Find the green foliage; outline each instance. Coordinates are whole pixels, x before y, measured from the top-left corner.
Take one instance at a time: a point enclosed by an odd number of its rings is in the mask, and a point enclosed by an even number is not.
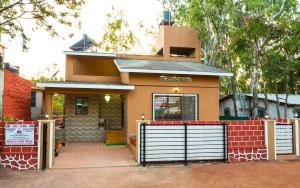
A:
[[[129,28],[128,22],[125,20],[124,15],[124,10],[116,11],[113,5],[111,12],[107,14],[107,23],[104,27],[105,32],[102,38],[102,40],[99,44],[100,49],[102,49],[107,52],[125,52],[130,50],[134,46],[135,42],[134,34],[133,33]]]
[[[80,10],[85,2],[84,0],[0,0],[0,33],[5,34],[13,38],[20,36],[23,40],[22,45],[24,50],[28,48],[28,42],[30,41],[30,37],[28,37],[29,32],[34,32],[38,30],[38,29],[42,29],[50,33],[51,36],[60,36],[55,26],[57,23],[61,25],[71,26],[75,23],[79,16]],[[29,26],[28,20],[34,21],[34,26]],[[80,22],[76,24],[80,26]],[[69,34],[70,37],[74,34]]]
[[[62,94],[55,94],[53,97],[53,113],[56,115],[62,115],[64,110],[64,95]]]
[[[7,122],[14,121],[14,117],[12,116],[6,116],[2,119]]]
[[[271,93],[300,93],[299,76],[300,24],[299,3],[295,0],[282,0],[278,1],[268,0],[255,0],[251,1],[245,0],[208,0],[204,1],[194,0],[173,0],[171,4],[171,8],[178,24],[190,26],[197,30],[202,47],[203,63],[222,68],[234,73],[234,79],[226,78],[222,78],[221,82],[221,95],[232,94],[236,91],[249,93],[255,86],[261,92],[263,92],[263,87],[266,83],[267,91]],[[284,84],[288,83],[288,91]]]
[[[58,77],[59,71],[57,65],[58,64],[52,64],[41,71],[31,78],[32,83],[35,84],[39,82],[52,82],[63,81],[65,80],[61,77]],[[64,95],[60,94],[54,94],[53,99],[53,112],[55,115],[59,115],[63,114],[64,99]]]

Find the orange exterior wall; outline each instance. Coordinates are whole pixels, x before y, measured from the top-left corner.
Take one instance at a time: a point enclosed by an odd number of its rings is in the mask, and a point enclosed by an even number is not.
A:
[[[66,68],[65,77],[66,81],[76,81],[95,82],[118,83],[122,82],[121,81],[118,70],[114,63],[112,58],[102,57],[95,57],[89,56],[85,57],[79,56],[71,56],[67,55],[66,58],[66,65],[65,70]]]
[[[200,48],[200,43],[197,32],[193,29],[189,27],[185,27],[171,26],[166,25],[164,26],[160,26],[160,29],[156,37],[156,50],[160,50],[162,47],[163,49],[164,58],[171,60],[174,60],[179,58],[177,57],[170,57],[170,47],[180,47],[195,48],[195,57],[191,58],[184,58],[191,61],[196,61],[200,62],[200,55],[201,57]]]
[[[136,134],[136,121],[141,119],[141,114],[144,113],[145,115],[145,120],[152,120],[152,94],[156,94],[160,93],[165,94],[174,94],[174,87],[178,88],[178,94],[198,94],[198,110],[197,108],[198,116],[198,120],[219,120],[219,77],[203,76],[187,76],[193,78],[192,82],[170,82],[160,81],[159,78],[160,74],[130,74],[129,79],[131,84],[135,85],[135,90],[128,93],[128,126],[127,133],[128,137],[133,134],[137,135]]]

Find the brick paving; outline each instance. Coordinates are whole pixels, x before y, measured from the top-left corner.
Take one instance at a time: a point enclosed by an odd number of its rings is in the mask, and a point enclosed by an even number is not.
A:
[[[113,146],[107,146],[101,142],[68,142],[65,147],[62,147],[62,151],[60,152],[58,157],[55,158],[53,169],[68,168],[89,168],[106,167],[110,167],[127,166],[138,165],[134,160],[133,156],[130,152],[127,146],[122,146],[117,145]]]
[[[203,188],[253,188],[300,188],[300,161],[292,161],[280,162],[276,162],[256,162],[208,164],[191,164],[186,167],[181,165],[172,165],[141,167],[136,166],[116,167],[65,169],[54,169],[43,171],[38,171],[30,170],[21,172],[7,169],[0,169],[0,187],[7,188],[60,188],[69,188],[73,187],[78,188],[130,188],[141,187],[145,188],[168,187],[180,187],[184,188],[188,187]]]

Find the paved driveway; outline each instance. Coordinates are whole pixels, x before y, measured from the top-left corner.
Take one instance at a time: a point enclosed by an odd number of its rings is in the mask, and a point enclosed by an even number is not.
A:
[[[70,142],[65,144],[66,145],[55,159],[53,168],[57,169],[66,168],[87,168],[94,167],[92,168],[99,167],[111,167],[124,166],[137,165],[133,158],[133,156],[130,152],[127,146],[107,146],[101,142]]]
[[[137,167],[138,166],[120,167],[86,168],[78,169],[54,169],[46,171],[27,171],[23,172],[2,170],[0,174],[0,187],[11,188],[9,187],[36,188],[54,188],[72,187],[81,188],[79,187],[87,188],[91,187],[104,188],[108,188],[115,187],[119,188],[146,187],[189,187],[206,188],[215,187],[220,188],[224,187],[233,188],[240,188],[249,187],[258,188],[262,187],[279,188],[300,187],[300,161],[292,162],[256,162],[229,164],[220,164],[190,165],[186,167],[182,166],[169,165],[165,166]]]

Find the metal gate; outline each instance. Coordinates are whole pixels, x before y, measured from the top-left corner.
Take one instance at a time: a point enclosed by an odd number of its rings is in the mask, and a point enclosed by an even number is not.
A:
[[[146,163],[160,162],[181,161],[186,165],[188,161],[209,160],[220,160],[224,161],[227,160],[227,124],[204,124],[190,125],[186,124],[176,125],[153,125],[144,123],[139,126],[138,160],[144,167]]]
[[[293,128],[293,124],[281,124],[277,123],[276,126],[276,153],[279,154],[293,154],[294,152],[293,144],[294,140],[294,136],[293,132],[294,132]]]

